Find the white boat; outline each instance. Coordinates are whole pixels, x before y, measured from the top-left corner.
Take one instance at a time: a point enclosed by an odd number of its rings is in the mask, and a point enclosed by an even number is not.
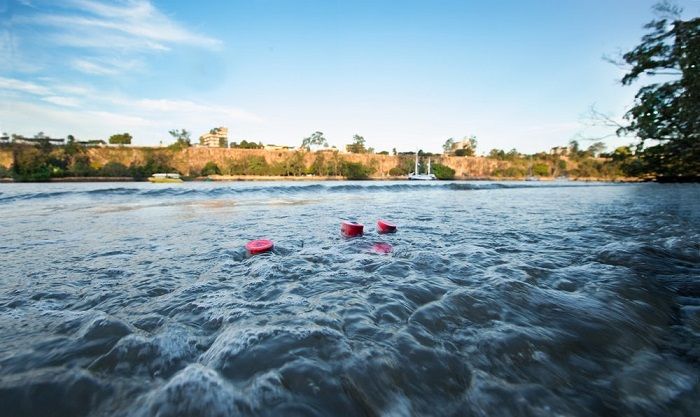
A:
[[[428,162],[427,173],[423,174],[419,173],[418,157],[418,153],[416,153],[415,168],[414,172],[410,173],[408,176],[408,180],[421,180],[425,181],[430,180],[437,180],[437,177],[431,173],[431,162],[429,157]]]
[[[149,182],[156,183],[179,183],[183,182],[179,174],[177,173],[156,173],[147,179]]]

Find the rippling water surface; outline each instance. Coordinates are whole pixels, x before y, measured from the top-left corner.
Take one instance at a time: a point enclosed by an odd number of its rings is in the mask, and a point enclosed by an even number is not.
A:
[[[700,404],[700,185],[527,183],[341,183],[9,184],[0,186],[0,406],[1,416],[481,416],[698,415]],[[242,248],[248,240],[265,236],[277,242],[273,253],[249,257]],[[367,232],[363,238],[345,239],[338,232],[342,219],[364,221]],[[395,221],[400,229],[395,235],[377,235],[374,224],[378,217]],[[389,255],[373,251],[375,243],[389,243],[394,249]]]

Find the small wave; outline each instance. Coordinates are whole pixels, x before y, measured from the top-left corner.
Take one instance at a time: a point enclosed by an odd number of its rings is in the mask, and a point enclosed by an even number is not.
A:
[[[463,182],[439,182],[425,183],[403,182],[401,183],[351,183],[288,185],[271,185],[233,186],[223,184],[219,186],[202,188],[195,186],[181,185],[163,188],[145,188],[123,187],[96,189],[84,191],[62,191],[22,193],[4,196],[0,196],[0,204],[22,201],[37,200],[71,196],[96,198],[104,196],[166,197],[220,197],[232,195],[242,195],[260,193],[278,195],[289,195],[305,193],[347,193],[360,191],[365,192],[401,192],[443,190],[467,191],[529,188],[547,188],[580,187],[593,186],[589,184],[553,184],[509,183],[487,182],[483,183]],[[595,184],[599,186],[604,184]]]

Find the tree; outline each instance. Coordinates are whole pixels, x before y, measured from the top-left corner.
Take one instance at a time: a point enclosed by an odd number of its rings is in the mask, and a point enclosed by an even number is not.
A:
[[[304,138],[301,145],[301,149],[305,149],[306,151],[310,151],[312,146],[319,146],[328,147],[328,143],[322,132],[318,131],[312,133],[311,136]]]
[[[445,153],[449,153],[452,149],[455,143],[454,139],[452,138],[450,138],[446,140],[442,147]]]
[[[575,159],[576,158],[580,156],[580,146],[577,140],[571,140],[569,143],[568,152],[571,157]]]
[[[489,151],[488,157],[492,159],[502,160],[506,160],[506,155],[505,151],[493,148],[490,152]]]
[[[179,149],[186,148],[191,146],[190,132],[185,129],[177,130],[179,129],[174,129],[169,131],[169,133],[172,137],[176,139],[176,141],[171,147]]]
[[[353,137],[353,142],[349,145],[346,146],[347,151],[353,153],[366,153],[367,151],[365,147],[365,140],[362,136],[355,134]]]
[[[443,180],[447,180],[454,179],[455,174],[455,170],[445,165],[438,163],[432,164],[432,171],[438,179]]]
[[[467,147],[467,148],[456,149],[454,152],[454,155],[457,156],[474,156],[475,150],[472,148]]]
[[[131,144],[132,138],[132,136],[128,133],[124,133],[120,134],[117,134],[110,136],[109,141],[110,144],[125,145]]]
[[[596,142],[594,143],[588,147],[586,153],[593,157],[597,156],[606,149],[606,145],[602,142]]]
[[[342,175],[351,180],[361,180],[368,179],[370,174],[374,171],[372,168],[362,164],[358,162],[349,162],[345,161],[343,165],[342,170]]]
[[[203,176],[216,175],[221,175],[221,171],[215,162],[210,161],[205,164],[206,165],[202,168],[201,175]]]
[[[477,145],[477,140],[476,136],[472,135],[468,138],[468,140],[472,151],[471,155],[474,155],[476,151]]]
[[[650,140],[652,145],[644,149],[642,155],[644,170],[659,179],[674,180],[699,180],[700,173],[700,18],[696,17],[685,21],[681,20],[681,9],[665,1],[654,6],[658,17],[643,27],[649,31],[643,36],[640,44],[622,56],[623,64],[629,68],[622,80],[623,85],[631,85],[643,75],[647,77],[663,76],[666,81],[644,85],[637,92],[633,106],[624,117],[629,123],[617,130],[618,135],[633,133],[638,137],[643,147]]]

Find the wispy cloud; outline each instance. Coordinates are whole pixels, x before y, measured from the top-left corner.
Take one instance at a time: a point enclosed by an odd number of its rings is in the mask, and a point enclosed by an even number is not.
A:
[[[108,59],[86,59],[80,58],[72,61],[72,66],[79,71],[87,74],[96,75],[114,75],[119,74],[125,71],[132,71],[142,66],[138,60],[128,60],[124,61]]]
[[[50,94],[50,90],[42,85],[31,82],[24,81],[16,79],[0,77],[0,90],[8,90],[21,92],[25,93],[43,95]]]
[[[77,107],[80,105],[80,101],[76,98],[72,97],[58,96],[47,96],[42,98],[42,100],[56,105],[67,107]]]
[[[44,3],[39,7],[25,8],[0,23],[0,58],[9,63],[17,70],[23,71],[16,63],[29,62],[43,62],[44,67],[60,59],[60,53],[75,54],[75,48],[80,50],[79,58],[66,60],[68,67],[86,74],[101,76],[112,76],[145,68],[145,63],[150,55],[167,52],[182,46],[188,46],[216,51],[224,45],[222,41],[189,29],[172,17],[165,14],[147,0],[125,0],[117,3],[109,4],[94,0],[70,0],[62,3]],[[26,59],[27,51],[32,51],[34,59]],[[41,49],[43,54],[36,54]]]
[[[176,114],[196,115],[200,117],[219,119],[225,119],[258,123],[263,121],[260,117],[252,113],[240,109],[217,105],[199,103],[187,100],[148,99],[142,99],[128,103],[131,105],[142,110]]]
[[[193,32],[162,13],[147,0],[133,0],[117,5],[109,5],[90,0],[74,0],[67,4],[73,6],[72,10],[63,13],[37,14],[15,18],[17,24],[32,24],[55,28],[53,33],[48,38],[62,46],[102,49],[155,50],[169,50],[172,45],[188,45],[213,49],[221,48],[222,44],[220,40]]]
[[[184,127],[195,132],[207,130],[214,126],[248,124],[258,124],[264,122],[261,117],[249,111],[223,104],[179,99],[129,97],[86,86],[66,84],[54,79],[39,79],[35,83],[0,76],[0,96],[12,101],[12,106],[0,106],[0,122],[4,123],[3,129],[13,132],[28,134],[39,125],[46,131],[58,136],[70,133],[93,137],[105,137],[114,132],[128,129],[140,143],[147,144],[166,136],[168,130],[177,127]]]

